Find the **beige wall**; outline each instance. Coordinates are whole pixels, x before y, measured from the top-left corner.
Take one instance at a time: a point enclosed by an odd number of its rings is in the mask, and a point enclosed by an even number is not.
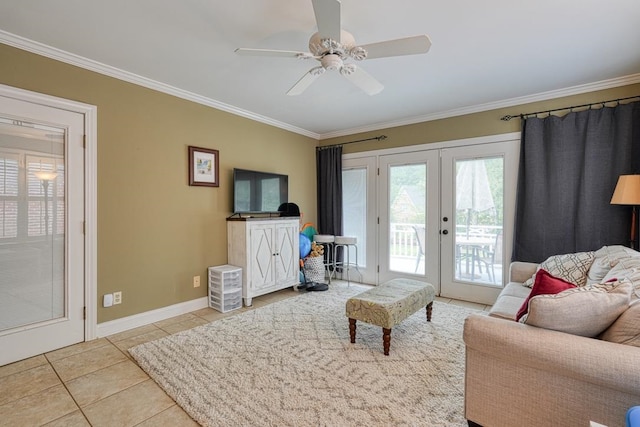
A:
[[[231,209],[231,171],[234,166],[289,174],[290,199],[298,203],[305,214],[305,220],[316,223],[315,150],[318,141],[227,113],[51,60],[0,44],[0,83],[98,106],[98,295],[123,290],[123,305],[98,309],[98,321],[102,322],[197,298],[206,295],[206,267],[226,263],[226,219]],[[347,153],[505,133],[519,130],[521,120],[501,121],[503,115],[557,108],[640,94],[640,84],[519,106],[320,141],[325,145],[386,134],[387,140],[346,145],[343,150]],[[220,188],[188,187],[187,182],[187,145],[218,149],[220,153]],[[194,275],[202,275],[202,287],[193,289],[191,281]]]
[[[98,307],[98,323],[206,296],[206,267],[227,263],[226,219],[231,213],[231,174],[234,167],[289,174],[289,199],[299,204],[307,221],[316,222],[315,140],[244,118],[9,47],[0,44],[0,83],[37,92],[98,106],[98,296],[116,291],[123,291],[123,304],[109,308]],[[188,187],[187,150],[188,145],[217,149],[220,154],[220,188]],[[201,275],[202,287],[193,289],[192,278]]]
[[[383,141],[370,141],[345,145],[342,153],[352,153],[380,149],[453,140],[514,132],[520,130],[521,122],[518,118],[507,122],[499,119],[504,116],[561,108],[640,95],[640,84],[635,84],[604,90],[511,107],[409,125],[341,137],[322,140],[319,145],[328,145],[368,138],[384,134],[389,138]],[[567,112],[557,112],[561,115]],[[616,104],[606,104],[611,106]]]

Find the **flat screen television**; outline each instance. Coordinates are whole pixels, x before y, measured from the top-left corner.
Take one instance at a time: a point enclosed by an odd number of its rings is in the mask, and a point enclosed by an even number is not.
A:
[[[286,175],[264,172],[247,170],[235,168],[233,172],[233,210],[234,214],[270,213],[277,213],[279,205],[288,202],[288,176]]]

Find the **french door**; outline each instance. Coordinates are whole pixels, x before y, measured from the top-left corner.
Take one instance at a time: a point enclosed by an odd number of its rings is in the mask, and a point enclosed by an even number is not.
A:
[[[517,175],[519,140],[445,149],[441,150],[441,196],[440,201],[441,223],[441,296],[493,305],[507,278],[512,243]]]
[[[379,186],[380,190],[379,215],[379,282],[381,283],[396,277],[412,277],[419,276],[438,287],[439,283],[439,268],[440,258],[438,229],[439,225],[438,199],[439,195],[439,155],[437,149],[408,153],[384,155],[379,157]]]
[[[84,267],[85,257],[83,227],[84,219],[84,115],[79,113],[4,96],[0,96],[0,266],[0,349],[0,365],[83,341],[85,337],[84,304]]]
[[[493,303],[506,278],[513,226],[518,157],[519,137],[512,135],[470,140],[450,144],[444,143],[437,147],[405,152],[384,152],[379,155],[346,157],[343,161],[343,186],[347,193],[359,188],[359,199],[351,193],[343,198],[346,234],[351,234],[355,227],[348,225],[348,221],[358,222],[358,230],[368,243],[375,240],[376,246],[367,246],[365,257],[360,256],[359,265],[368,265],[363,282],[377,284],[400,276],[431,282],[441,296],[488,304]]]

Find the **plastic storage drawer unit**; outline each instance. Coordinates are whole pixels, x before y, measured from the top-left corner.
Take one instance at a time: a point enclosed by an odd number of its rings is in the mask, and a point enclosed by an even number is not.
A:
[[[213,308],[223,313],[243,307],[242,306],[242,268],[230,265],[220,265],[222,266],[209,267],[208,270],[209,307]]]

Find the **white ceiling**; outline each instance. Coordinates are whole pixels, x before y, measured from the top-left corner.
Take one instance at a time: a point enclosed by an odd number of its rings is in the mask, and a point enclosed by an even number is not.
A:
[[[323,74],[302,96],[286,96],[287,90],[317,62],[292,59],[240,56],[233,52],[238,47],[307,51],[308,38],[317,30],[311,0],[1,0],[0,5],[0,41],[230,111],[318,139],[517,104],[535,100],[640,82],[640,0],[543,0],[522,2],[518,0],[342,0],[342,28],[352,33],[359,45],[422,34],[430,36],[433,45],[427,54],[366,60],[359,65],[386,87],[379,95],[368,96],[336,72]]]

